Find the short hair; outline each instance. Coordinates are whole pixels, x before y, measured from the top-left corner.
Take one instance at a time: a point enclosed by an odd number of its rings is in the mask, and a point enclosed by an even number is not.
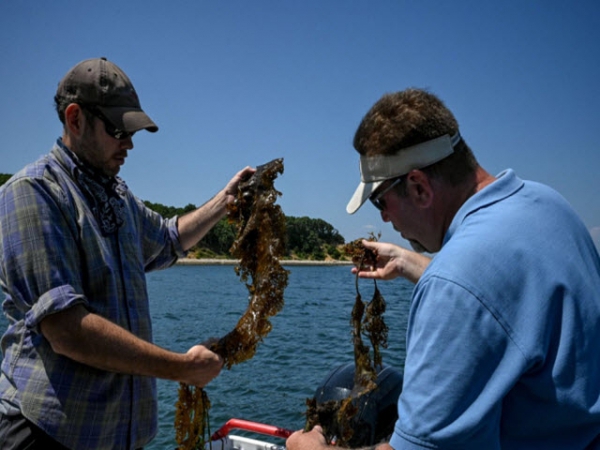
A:
[[[73,102],[59,95],[55,95],[54,100],[55,105],[55,109],[62,124],[65,125],[65,112],[67,107]],[[88,108],[81,107],[84,116],[86,120],[90,125],[92,130],[94,128],[94,116],[92,112],[88,110]]]
[[[354,147],[361,155],[368,156],[396,154],[406,148],[446,135],[452,136],[459,131],[458,123],[452,113],[438,97],[422,89],[411,88],[400,92],[386,94],[370,109],[362,120],[354,136]],[[421,170],[433,177],[440,177],[455,186],[476,170],[478,164],[471,150],[463,139],[454,148],[454,153],[442,160]]]

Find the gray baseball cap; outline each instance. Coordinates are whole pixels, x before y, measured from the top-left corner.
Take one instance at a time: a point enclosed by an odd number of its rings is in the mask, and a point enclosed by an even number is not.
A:
[[[116,128],[132,133],[144,129],[153,132],[158,131],[158,127],[142,109],[136,92],[128,76],[115,64],[102,57],[82,61],[73,67],[69,71],[59,83],[56,95],[72,103],[76,103],[85,106],[97,108]]]

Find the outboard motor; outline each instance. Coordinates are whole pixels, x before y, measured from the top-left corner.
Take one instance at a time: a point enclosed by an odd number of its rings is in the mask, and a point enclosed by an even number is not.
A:
[[[402,389],[403,375],[389,366],[383,364],[379,369],[376,380],[377,388],[355,399],[354,403],[358,410],[357,414],[351,419],[353,434],[349,444],[350,448],[355,448],[373,445],[389,439],[393,432],[395,423],[398,417],[397,408],[397,402]],[[330,400],[340,401],[349,397],[354,386],[354,379],[355,367],[354,363],[346,363],[331,371],[315,392],[315,399],[318,406]]]

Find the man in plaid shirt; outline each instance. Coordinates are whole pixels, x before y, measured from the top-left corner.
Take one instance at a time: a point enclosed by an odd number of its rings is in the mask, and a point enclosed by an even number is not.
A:
[[[65,128],[50,153],[16,173],[0,190],[0,282],[6,298],[2,308],[10,323],[1,340],[3,356],[0,377],[0,441],[3,449],[140,449],[154,437],[157,427],[156,376],[202,387],[219,374],[223,360],[203,345],[196,345],[183,354],[166,350],[153,345],[145,272],[170,267],[226,214],[226,205],[233,200],[239,181],[251,175],[254,169],[248,167],[238,172],[220,192],[198,209],[179,218],[165,219],[139,201],[117,175],[132,145],[132,135],[139,130],[158,131],[156,124],[143,112],[131,81],[120,68],[103,58],[82,61],[70,70],[60,83],[55,97],[57,112]]]

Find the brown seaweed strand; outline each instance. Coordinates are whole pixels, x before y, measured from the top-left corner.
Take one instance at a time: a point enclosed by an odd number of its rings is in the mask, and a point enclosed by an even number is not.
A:
[[[353,419],[358,412],[356,404],[354,400],[376,388],[376,371],[371,362],[368,347],[364,345],[362,338],[362,331],[370,340],[374,354],[374,364],[380,366],[382,362],[379,346],[387,347],[387,329],[382,316],[386,308],[385,301],[379,291],[375,279],[373,300],[366,306],[362,300],[359,288],[359,278],[357,272],[355,280],[356,297],[352,312],[350,321],[353,339],[355,364],[354,387],[349,397],[343,400],[331,400],[318,405],[315,398],[306,400],[307,409],[306,414],[307,419],[304,430],[308,431],[318,424],[322,426],[327,445],[334,442],[341,447],[349,447],[354,433]],[[362,239],[358,239],[347,244],[344,249],[345,254],[351,258],[356,267],[360,270],[373,270],[377,262],[377,255],[372,251],[365,248],[362,244]],[[376,241],[377,237],[371,233],[369,240]]]
[[[367,306],[367,310],[363,324],[364,328],[373,348],[373,362],[376,367],[382,365],[380,346],[387,349],[388,328],[384,320],[383,315],[386,309],[386,303],[377,286],[376,281],[374,284],[374,292],[372,300]]]
[[[249,293],[249,302],[247,310],[239,320],[235,328],[218,342],[214,347],[214,351],[223,357],[228,368],[233,365],[254,357],[257,346],[272,329],[269,318],[277,314],[283,307],[283,293],[286,286],[289,272],[280,265],[279,258],[285,251],[285,217],[281,209],[275,202],[281,193],[274,189],[274,180],[283,170],[282,160],[278,159],[257,168],[255,175],[246,183],[241,183],[238,198],[230,210],[230,218],[238,223],[238,235],[231,248],[231,254],[240,259],[240,263],[235,269],[241,281],[245,282]]]
[[[283,305],[283,292],[287,284],[288,273],[279,263],[279,256],[284,255],[285,217],[280,207],[273,204],[281,193],[275,190],[273,182],[278,173],[283,173],[283,159],[278,159],[257,168],[257,172],[246,182],[240,184],[236,201],[228,206],[230,221],[237,223],[237,235],[230,251],[233,256],[240,259],[240,263],[235,269],[236,273],[246,285],[249,292],[249,304],[247,310],[233,330],[211,347],[213,351],[222,356],[228,368],[253,356],[257,345],[270,331],[272,327],[268,318],[279,312]],[[176,438],[180,450],[190,450],[203,449],[210,436],[208,412],[211,406],[208,396],[203,389],[190,387],[182,383],[180,387],[175,420]]]
[[[196,450],[205,448],[206,436],[210,435],[209,424],[209,418],[208,411],[211,405],[206,392],[201,388],[188,385],[184,383],[180,383],[178,394],[178,401],[176,405],[175,420],[175,428],[176,434],[175,439],[178,445],[178,450]]]
[[[354,347],[355,369],[354,387],[352,393],[352,397],[357,397],[374,388],[374,383],[376,379],[376,372],[372,366],[368,347],[364,344],[362,339],[363,319],[365,311],[365,305],[360,294],[358,284],[358,274],[357,272],[355,285],[356,287],[356,294],[355,303],[351,315],[351,322]],[[364,260],[364,256],[360,261],[360,266],[362,266]]]

